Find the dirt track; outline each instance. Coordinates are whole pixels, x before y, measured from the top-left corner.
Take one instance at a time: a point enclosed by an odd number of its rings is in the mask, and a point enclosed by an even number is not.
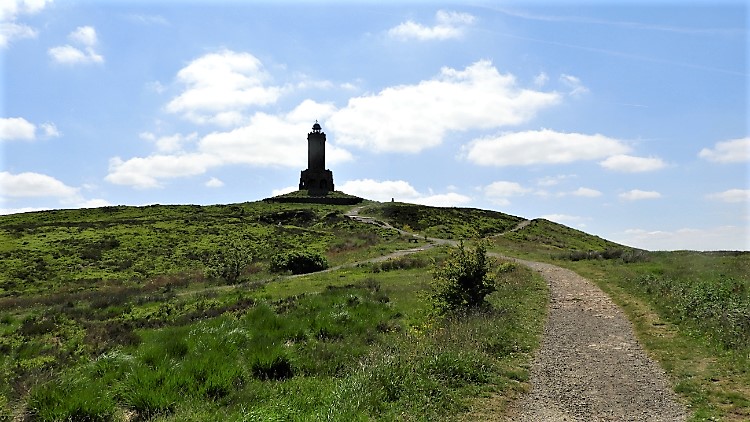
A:
[[[634,335],[632,326],[623,313],[604,292],[584,278],[569,270],[543,263],[518,261],[543,275],[550,287],[550,307],[541,347],[534,360],[531,372],[531,391],[512,405],[505,420],[534,422],[559,421],[685,421],[689,412],[677,399],[660,367],[646,355]]]
[[[647,356],[635,337],[632,326],[620,308],[600,289],[588,280],[569,270],[549,264],[530,261],[515,260],[542,274],[550,288],[550,306],[541,346],[536,355],[531,370],[531,391],[513,403],[508,411],[500,414],[493,404],[483,400],[484,409],[474,409],[464,420],[538,422],[580,421],[584,422],[623,421],[673,422],[685,421],[690,413],[673,392],[662,369]],[[387,223],[358,215],[359,207],[347,214],[356,221],[390,227]],[[455,245],[455,241],[430,238],[431,242]],[[516,230],[528,224],[528,220],[521,223]],[[412,253],[422,248],[399,252]],[[399,230],[404,235],[412,234]]]

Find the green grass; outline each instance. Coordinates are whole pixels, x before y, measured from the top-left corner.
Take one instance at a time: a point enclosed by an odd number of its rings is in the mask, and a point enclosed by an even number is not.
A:
[[[365,206],[360,213],[364,215],[374,215],[388,221],[394,226],[408,231],[413,230],[434,237],[448,239],[474,239],[504,232],[514,227],[524,219],[499,212],[475,209],[461,208],[441,208],[401,203],[385,203]]]
[[[488,405],[502,412],[503,404],[527,388],[529,356],[537,346],[545,316],[547,294],[545,282],[526,268],[516,267],[510,272],[495,272],[497,291],[490,296],[491,310],[448,319],[437,318],[427,299],[433,270],[448,254],[444,247],[385,262],[355,266],[345,265],[415,246],[396,231],[350,221],[343,215],[351,206],[256,203],[215,206],[108,207],[88,210],[62,210],[0,217],[0,419],[9,419],[34,409],[32,420],[343,420],[444,420]],[[509,232],[524,219],[490,211],[367,202],[363,212],[430,236],[471,240],[490,236],[494,251],[569,267],[598,283],[628,313],[644,346],[665,368],[676,388],[695,413],[695,420],[750,420],[750,372],[747,321],[750,263],[748,254],[645,253],[544,220],[536,220],[520,230]],[[336,271],[288,277],[268,272],[272,256],[295,249],[323,255]],[[253,256],[234,282],[210,275],[206,266],[232,244]]]
[[[615,245],[599,244],[589,236],[580,236],[577,241],[552,244],[577,235],[574,230],[551,232],[552,241],[539,243],[531,236],[528,241],[506,236],[495,238],[495,250],[508,254],[515,252],[527,258],[544,261],[570,268],[595,282],[626,311],[642,344],[667,372],[676,391],[690,407],[694,421],[724,420],[729,421],[745,421],[750,419],[750,301],[750,252],[646,252]]]
[[[501,391],[508,396],[523,389],[526,363],[540,331],[546,297],[543,282],[522,268],[514,272],[494,299],[497,306],[490,312],[448,321],[435,320],[426,299],[433,266],[448,254],[444,248],[393,260],[289,278],[268,272],[270,259],[281,251],[300,250],[323,254],[333,267],[412,247],[406,238],[391,230],[350,221],[342,215],[349,207],[319,205],[249,203],[209,207],[187,206],[112,207],[90,210],[66,210],[0,217],[0,277],[0,420],[27,413],[32,420],[309,420],[434,419],[461,413],[481,391]],[[209,277],[207,270],[230,246],[252,256],[235,281]]]
[[[420,298],[429,280],[423,269],[417,268],[373,272],[372,266],[363,266],[345,274],[315,274],[288,280],[298,285],[285,296],[282,283],[271,283],[253,293],[260,299],[252,305],[193,323],[138,330],[139,344],[113,349],[70,370],[64,370],[51,381],[33,387],[26,406],[36,420],[64,420],[69,419],[112,420],[129,413],[146,420],[199,420],[206,417],[227,420],[349,420],[394,419],[427,420],[449,417],[467,409],[472,397],[484,391],[503,391],[509,395],[522,389],[527,377],[522,365],[527,364],[543,323],[546,292],[544,283],[527,269],[498,273],[498,292],[491,297],[492,310],[446,320],[431,318],[428,304]]]

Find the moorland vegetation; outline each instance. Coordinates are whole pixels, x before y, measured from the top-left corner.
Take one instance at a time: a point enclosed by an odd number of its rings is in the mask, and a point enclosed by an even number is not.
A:
[[[540,277],[519,264],[489,257],[492,253],[550,262],[573,269],[599,284],[628,312],[644,345],[660,362],[696,415],[694,420],[745,420],[750,418],[750,326],[750,255],[743,253],[650,252],[629,248],[543,219],[525,223],[522,218],[491,211],[366,202],[360,212],[389,222],[394,227],[419,234],[421,253],[375,262],[368,260],[413,247],[415,238],[392,228],[355,222],[344,215],[352,206],[255,202],[231,205],[122,207],[42,212],[0,216],[0,419],[55,420],[431,420],[455,417],[470,408],[475,397],[491,395],[503,403],[527,388],[528,364],[539,339],[546,313],[547,289]],[[430,244],[427,237],[464,240],[459,249]]]

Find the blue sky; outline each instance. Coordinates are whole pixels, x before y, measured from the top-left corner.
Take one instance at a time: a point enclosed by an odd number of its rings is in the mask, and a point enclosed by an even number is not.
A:
[[[744,2],[388,2],[28,1],[9,0],[0,5],[1,102],[0,123],[0,212],[7,213],[46,209],[118,205],[231,203],[257,200],[294,189],[306,164],[306,134],[317,119],[327,134],[327,165],[333,172],[337,190],[377,200],[492,209],[529,218],[543,217],[628,245],[650,249],[750,249],[747,6]]]

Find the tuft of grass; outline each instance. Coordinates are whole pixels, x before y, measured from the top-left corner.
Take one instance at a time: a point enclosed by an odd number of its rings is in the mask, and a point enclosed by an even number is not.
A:
[[[64,372],[52,381],[32,389],[28,408],[50,420],[84,417],[76,398],[96,397],[101,408],[90,405],[86,413],[111,421],[124,411],[137,420],[309,420],[438,419],[465,411],[472,403],[469,397],[490,390],[520,391],[523,377],[513,371],[525,371],[519,362],[527,362],[543,321],[544,284],[524,269],[504,270],[498,293],[490,297],[494,309],[436,321],[416,312],[408,319],[402,311],[412,312],[415,306],[427,309],[427,303],[415,302],[415,276],[421,269],[397,270],[374,274],[365,267],[356,270],[360,281],[353,284],[329,284],[342,279],[336,274],[318,274],[307,278],[328,280],[328,287],[270,301],[255,301],[243,311],[177,326],[137,330],[140,343],[106,352],[95,360]],[[418,286],[427,287],[428,274]],[[295,282],[307,283],[302,277]]]

